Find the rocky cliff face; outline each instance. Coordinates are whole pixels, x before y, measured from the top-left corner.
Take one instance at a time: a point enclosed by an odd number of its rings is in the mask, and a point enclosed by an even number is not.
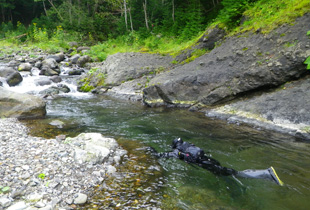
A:
[[[223,41],[220,46],[216,48],[192,62],[159,75],[151,80],[148,88],[144,89],[144,102],[151,106],[167,104],[174,105],[184,104],[191,106],[198,104],[207,105],[215,105],[237,97],[238,95],[264,88],[275,87],[280,85],[288,81],[299,78],[306,73],[306,69],[303,63],[310,54],[310,39],[306,35],[309,28],[306,23],[310,21],[310,14],[300,18],[292,25],[283,26],[269,34],[243,34],[239,36],[230,37]]]
[[[294,83],[298,88],[294,91],[288,91],[291,86],[286,89],[277,90],[271,98],[261,97],[252,98],[255,93],[266,94],[289,82],[306,77],[309,73],[304,62],[310,55],[310,37],[306,35],[309,30],[310,14],[306,14],[291,24],[284,25],[268,34],[254,33],[241,34],[221,39],[215,38],[218,32],[219,38],[223,38],[223,31],[216,28],[212,31],[208,31],[194,48],[210,48],[217,46],[211,51],[191,62],[183,65],[172,65],[170,56],[163,59],[151,59],[152,56],[140,54],[138,56],[120,55],[113,55],[117,61],[114,65],[103,63],[103,67],[107,82],[116,86],[105,88],[103,92],[124,97],[129,99],[140,100],[145,104],[152,107],[156,106],[185,107],[195,110],[205,111],[208,116],[219,117],[232,120],[231,116],[240,116],[240,113],[249,113],[238,120],[250,124],[255,121],[262,124],[268,122],[265,127],[274,129],[307,139],[310,122],[310,117],[303,114],[306,110],[310,109],[308,101],[303,96],[307,95],[305,86],[307,79],[302,83]],[[154,64],[154,60],[162,64],[161,71],[151,71],[146,67],[150,66],[149,62]],[[235,103],[227,108],[227,104],[234,100],[244,100],[249,98],[249,101]],[[188,51],[178,57],[174,60],[182,60],[189,55],[191,51]],[[132,75],[131,80],[127,82],[128,76]],[[137,68],[140,74],[131,74],[137,72]],[[298,101],[296,97],[296,90],[298,93]],[[276,109],[280,112],[272,112]],[[226,107],[221,109],[217,106]],[[255,104],[258,106],[249,106]]]

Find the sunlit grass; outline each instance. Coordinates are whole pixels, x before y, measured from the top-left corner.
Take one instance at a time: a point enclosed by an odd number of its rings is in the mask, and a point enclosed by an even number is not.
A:
[[[241,26],[237,28],[233,31],[238,33],[242,32],[251,31],[255,31],[259,30],[263,33],[267,33],[271,31],[281,25],[285,23],[290,23],[296,19],[296,18],[301,16],[310,11],[310,0],[260,0],[250,8],[244,12],[244,16],[248,19]]]

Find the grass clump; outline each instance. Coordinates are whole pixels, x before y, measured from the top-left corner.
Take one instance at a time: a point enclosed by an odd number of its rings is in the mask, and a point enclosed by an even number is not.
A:
[[[237,28],[233,31],[238,32],[255,31],[259,30],[263,33],[267,33],[271,31],[281,25],[285,23],[290,23],[296,19],[296,18],[301,16],[310,11],[310,5],[309,0],[260,0],[247,9],[242,15],[247,19],[241,26]]]

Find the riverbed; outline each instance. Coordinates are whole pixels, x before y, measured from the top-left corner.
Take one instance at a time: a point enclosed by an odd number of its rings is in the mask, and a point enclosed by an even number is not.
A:
[[[124,101],[102,96],[89,96],[83,97],[62,97],[48,102],[47,109],[47,118],[42,120],[29,121],[28,125],[31,129],[32,135],[52,138],[60,134],[65,134],[69,136],[74,136],[82,132],[98,132],[116,138],[121,145],[142,162],[147,165],[149,161],[158,161],[160,167],[155,174],[146,177],[151,183],[141,181],[141,189],[146,189],[149,185],[153,191],[152,198],[158,207],[165,209],[294,209],[306,209],[309,204],[308,198],[310,194],[310,144],[295,141],[292,137],[273,132],[232,124],[217,120],[206,118],[202,113],[190,112],[186,110],[161,108],[148,108],[138,103]],[[214,158],[220,161],[222,165],[238,170],[251,169],[263,169],[273,166],[285,185],[281,187],[269,181],[262,180],[234,179],[230,177],[219,177],[205,170],[190,165],[179,160],[169,159],[157,159],[146,155],[145,147],[151,146],[160,152],[170,150],[171,141],[176,137],[180,137],[195,144],[203,149]],[[95,197],[86,208],[100,208],[100,200],[104,204],[105,192],[97,192]],[[49,122],[59,120],[65,123],[62,127],[53,126]],[[141,174],[146,172],[142,169]]]
[[[147,108],[140,103],[120,100],[111,97],[94,95],[77,92],[71,80],[63,80],[74,90],[67,94],[62,94],[57,97],[47,99],[47,115],[45,119],[23,121],[30,129],[30,135],[47,138],[54,138],[59,135],[73,137],[83,132],[96,132],[101,133],[105,136],[115,138],[121,146],[129,152],[129,159],[118,170],[123,173],[132,174],[125,182],[119,182],[117,178],[113,177],[94,190],[93,195],[85,206],[75,206],[75,208],[86,209],[133,209],[137,208],[180,209],[307,209],[310,203],[309,199],[310,193],[310,143],[296,141],[293,137],[270,131],[234,124],[229,124],[223,121],[207,118],[204,114],[181,109],[157,108]],[[238,170],[253,169],[265,169],[273,165],[285,185],[281,187],[269,181],[244,179],[237,180],[230,177],[219,177],[205,170],[175,159],[158,159],[150,155],[146,148],[150,146],[161,152],[170,150],[171,142],[175,137],[181,137],[184,141],[189,141],[204,149],[207,154],[220,161],[222,165]],[[21,85],[12,89],[16,91],[27,91]],[[30,81],[30,77],[25,76],[23,83]]]

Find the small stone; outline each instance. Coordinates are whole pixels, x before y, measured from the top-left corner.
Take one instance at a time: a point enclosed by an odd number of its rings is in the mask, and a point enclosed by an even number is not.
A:
[[[21,201],[9,207],[7,210],[23,210],[27,208],[28,207],[24,201]]]
[[[8,198],[3,196],[3,197],[0,198],[0,206],[4,207],[5,208],[11,205],[11,202],[9,198],[8,200]]]
[[[46,204],[44,202],[40,201],[38,202],[34,205],[36,208],[42,208],[46,206]]]
[[[30,167],[27,165],[23,165],[22,168],[23,169],[27,171],[27,169],[28,171]]]
[[[74,200],[74,204],[82,204],[86,203],[87,199],[87,195],[82,193],[78,193],[76,198]]]

